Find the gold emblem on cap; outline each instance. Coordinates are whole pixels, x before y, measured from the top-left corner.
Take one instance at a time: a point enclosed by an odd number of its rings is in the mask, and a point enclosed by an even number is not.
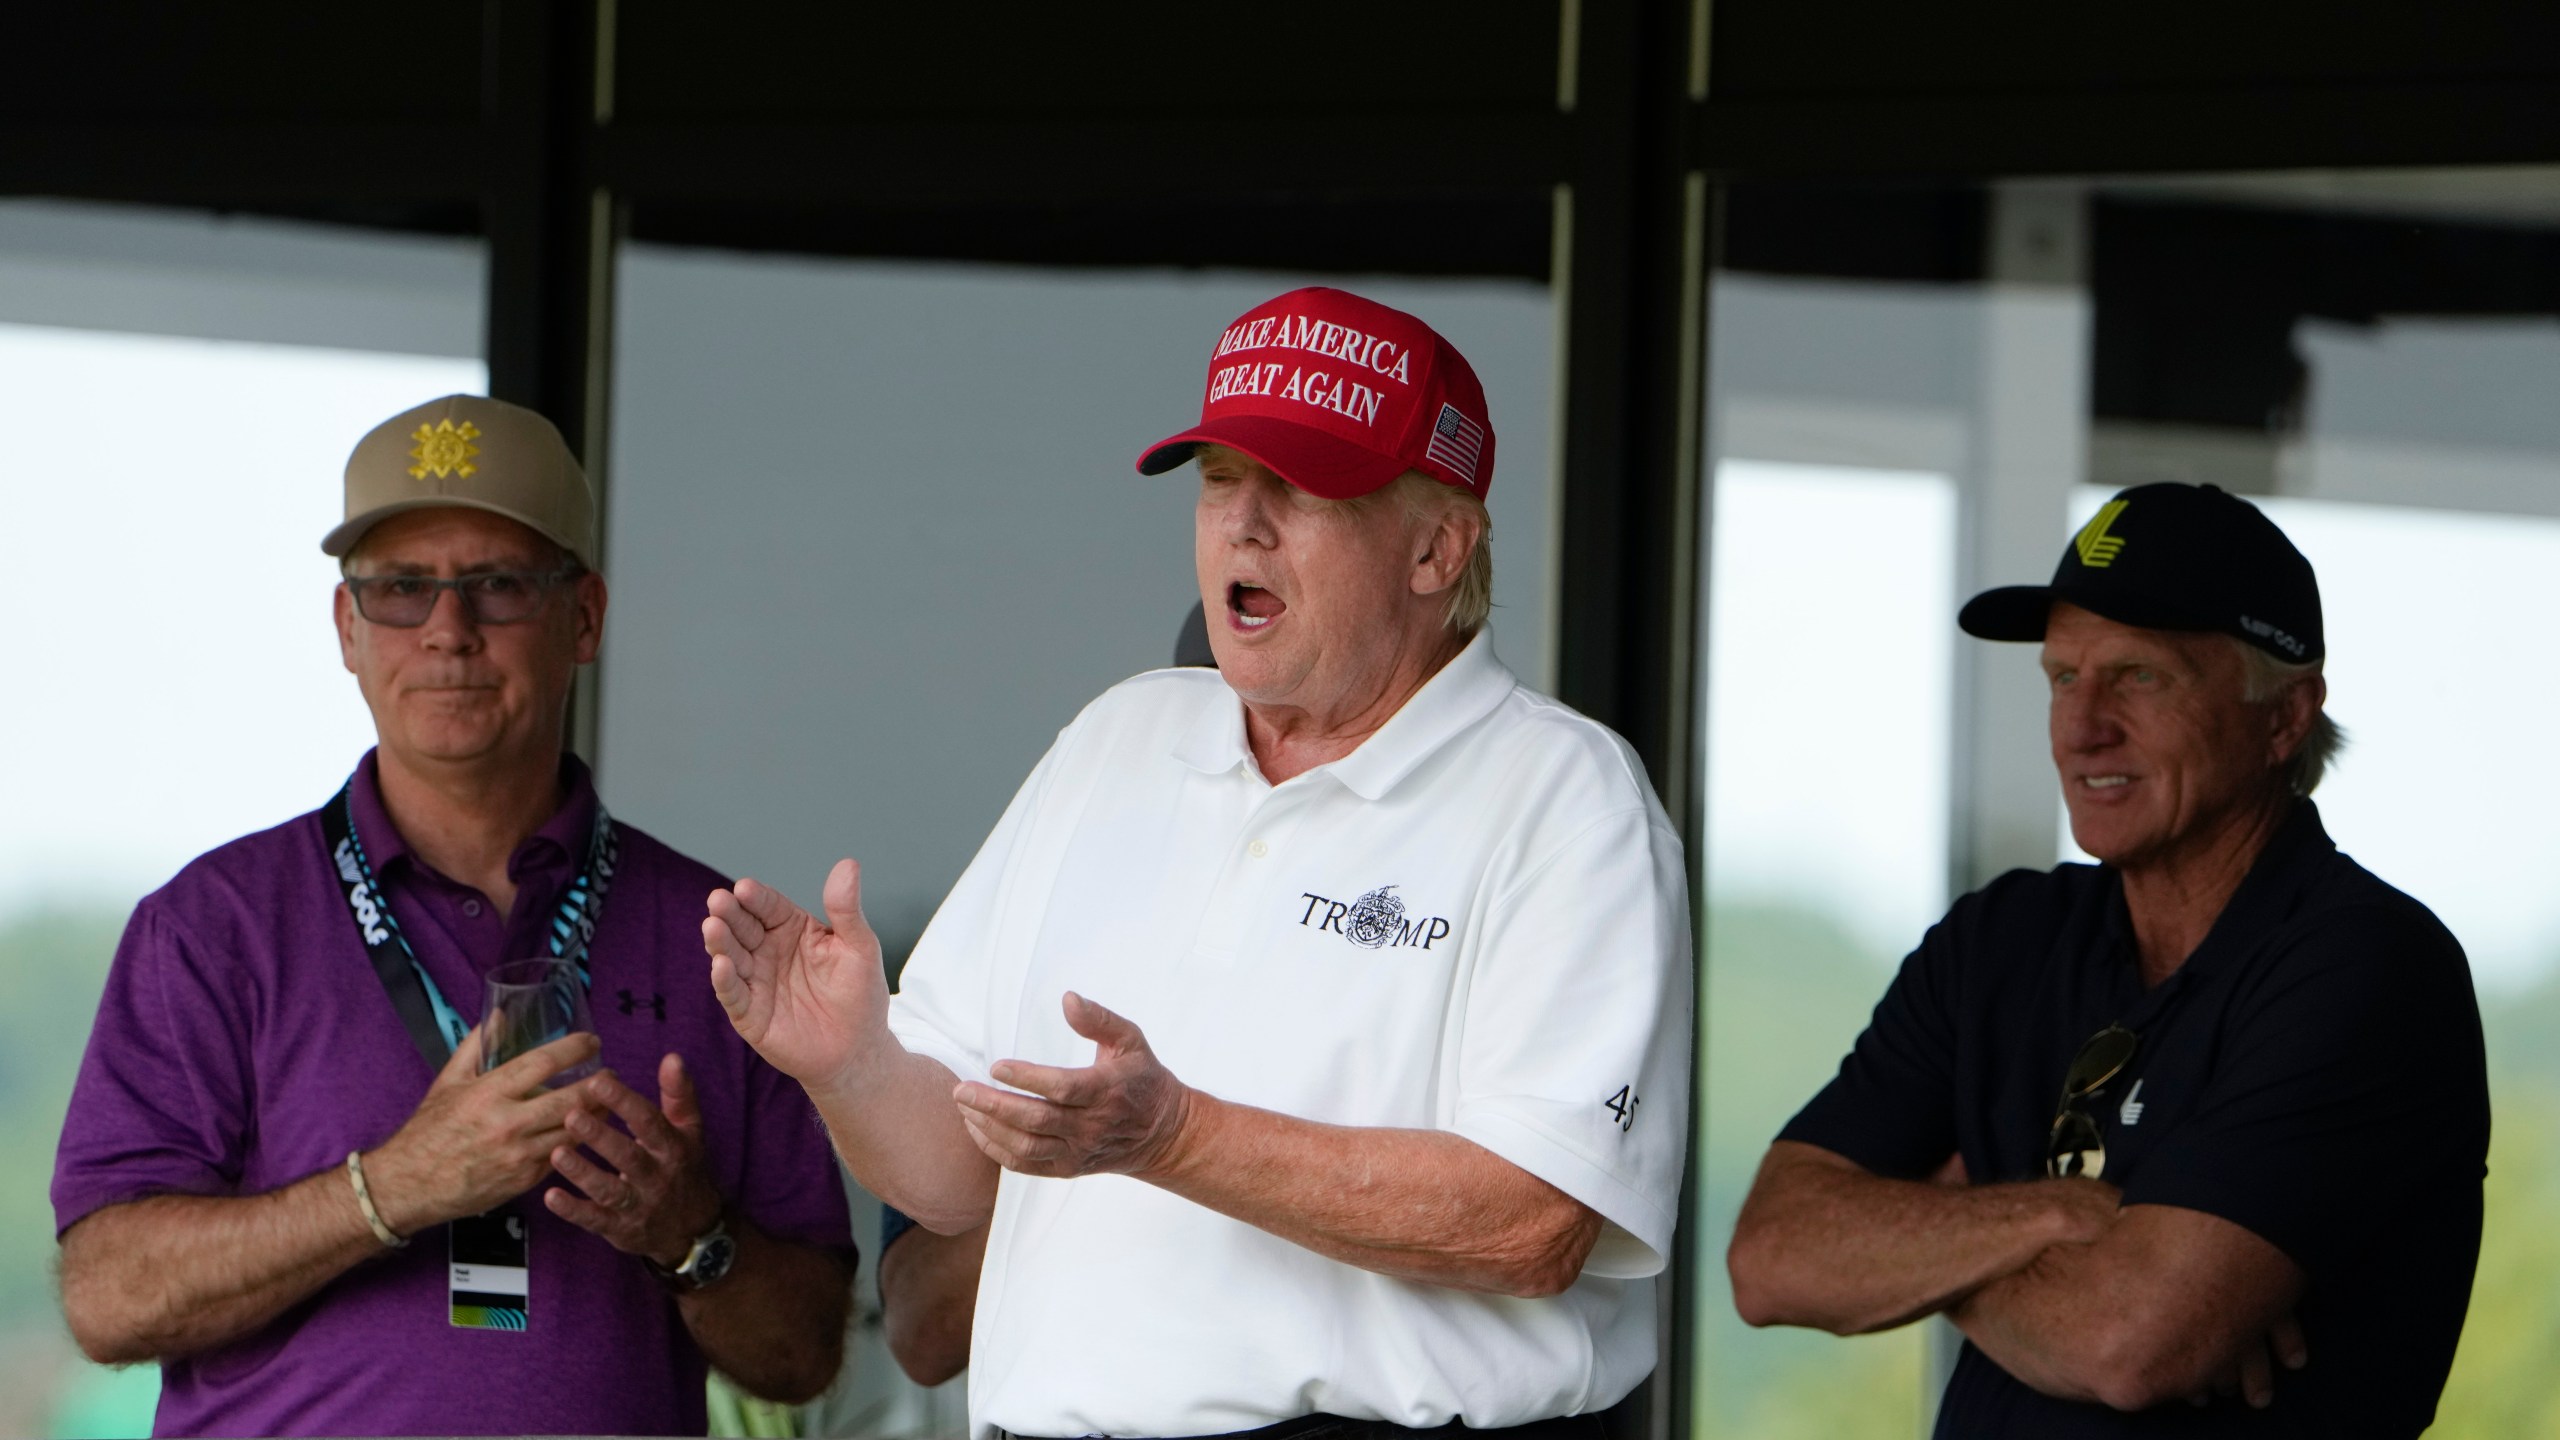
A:
[[[2126,541],[2108,533],[2109,527],[2128,506],[2129,501],[2111,500],[2105,504],[2074,538],[2073,545],[2083,565],[2090,568],[2108,568],[2123,548]]]
[[[477,471],[470,461],[481,451],[469,442],[483,433],[468,420],[458,426],[448,417],[432,428],[422,423],[412,436],[419,443],[408,452],[419,463],[410,467],[408,473],[417,480],[432,475],[440,479],[455,474],[468,478]]]

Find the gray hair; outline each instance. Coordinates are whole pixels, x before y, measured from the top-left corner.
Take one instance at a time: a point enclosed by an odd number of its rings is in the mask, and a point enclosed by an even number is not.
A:
[[[2287,662],[2236,636],[2226,636],[2243,660],[2244,700],[2257,705],[2275,702],[2293,686],[2321,676],[2322,661]],[[2296,751],[2283,767],[2282,778],[2290,794],[2299,797],[2310,796],[2345,746],[2348,736],[2322,707],[2316,714],[2311,727]]]

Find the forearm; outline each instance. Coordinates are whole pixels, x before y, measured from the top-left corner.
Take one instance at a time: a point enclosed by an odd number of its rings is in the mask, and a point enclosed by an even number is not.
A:
[[[2092,1246],[2076,1244],[2049,1248],[2016,1273],[1993,1280],[1948,1310],[1948,1318],[1992,1361],[2028,1387],[2057,1398],[2102,1403],[2128,1398],[2107,1385],[2108,1371],[2101,1345],[2104,1332],[2093,1309],[2098,1297],[2086,1287],[2095,1281]]]
[[[884,1028],[862,1057],[827,1085],[807,1087],[844,1165],[867,1191],[939,1234],[957,1234],[984,1223],[992,1213],[998,1167],[972,1143],[951,1098],[957,1079],[942,1063],[907,1051]]]
[[[825,1390],[840,1369],[851,1287],[850,1271],[836,1256],[814,1248],[781,1241],[744,1221],[732,1223],[739,1251],[731,1273],[709,1289],[680,1297],[679,1306],[685,1324],[711,1364],[756,1396],[785,1403],[804,1403]]]
[[[1890,1328],[1945,1308],[1987,1283],[2025,1267],[2049,1247],[2093,1233],[2113,1204],[2103,1188],[2071,1180],[1966,1187],[1877,1177],[1824,1151],[1782,1143],[1772,1151],[1742,1212],[1728,1258],[1737,1307],[1748,1323],[1802,1325],[1847,1335]]]
[[[157,1196],[102,1209],[81,1220],[63,1235],[61,1276],[66,1318],[81,1351],[98,1363],[130,1363],[186,1355],[251,1335],[355,1266],[386,1253],[362,1217],[346,1174],[332,1168],[270,1193],[244,1197]]]
[[[881,1253],[878,1272],[885,1336],[892,1355],[911,1380],[926,1386],[943,1384],[966,1367],[972,1338],[975,1302],[990,1227],[981,1226],[959,1236],[944,1236],[920,1229],[908,1231]]]
[[[2303,1293],[2305,1279],[2299,1267],[2275,1247],[2233,1223],[2199,1212],[2154,1205],[2134,1205],[2096,1242],[2058,1245],[2041,1253],[2030,1265],[1981,1287],[1948,1314],[1984,1354],[2024,1384],[2048,1395],[2133,1410],[2208,1392],[2246,1357],[2263,1357],[2264,1341],[2281,1322],[2299,1345],[2299,1332],[2283,1321]]]
[[[1395,1278],[1489,1293],[1540,1295],[1559,1293],[1578,1277],[1600,1230],[1600,1217],[1549,1184],[1462,1137],[1438,1131],[1334,1126],[1189,1093],[1192,1108],[1163,1164],[1139,1178],[1330,1258]]]

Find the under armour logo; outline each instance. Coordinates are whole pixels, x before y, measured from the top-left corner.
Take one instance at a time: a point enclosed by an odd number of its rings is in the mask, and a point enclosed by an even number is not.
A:
[[[654,993],[645,1001],[638,1000],[631,989],[622,989],[617,992],[619,1013],[625,1016],[631,1016],[641,1009],[648,1009],[657,1021],[663,1023],[666,1018],[666,1003],[663,995]]]
[[[2138,1124],[2145,1107],[2138,1097],[2144,1081],[2137,1080],[2119,1108],[2119,1119],[2124,1126],[2133,1126]]]

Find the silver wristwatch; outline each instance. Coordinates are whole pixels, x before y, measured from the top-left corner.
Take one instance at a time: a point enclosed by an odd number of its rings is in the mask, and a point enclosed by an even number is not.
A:
[[[728,1274],[735,1262],[737,1250],[736,1240],[728,1231],[723,1217],[714,1221],[710,1228],[694,1239],[684,1259],[671,1269],[649,1262],[661,1281],[676,1293],[694,1293],[714,1285]]]

